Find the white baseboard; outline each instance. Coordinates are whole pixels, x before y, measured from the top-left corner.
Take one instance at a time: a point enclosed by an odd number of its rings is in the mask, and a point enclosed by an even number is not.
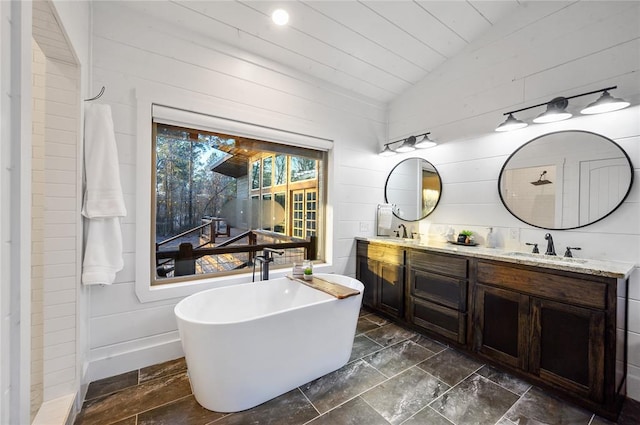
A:
[[[166,361],[178,358],[184,355],[177,330],[167,333],[105,347],[90,349],[90,359],[86,379],[88,383]]]

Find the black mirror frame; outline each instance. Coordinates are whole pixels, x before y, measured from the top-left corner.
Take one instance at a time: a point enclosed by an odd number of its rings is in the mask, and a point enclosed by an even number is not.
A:
[[[439,187],[438,186],[439,195],[435,205],[428,213],[416,219],[408,219],[398,216],[394,207],[393,214],[398,219],[408,222],[414,222],[419,221],[427,217],[435,211],[441,199],[442,195],[442,178],[436,167],[429,161],[423,158],[419,157],[411,157],[403,160],[399,162],[392,168],[387,177],[385,183],[384,189],[385,203],[393,203],[388,200],[387,191],[387,186],[392,173],[398,166],[404,162],[409,160],[416,159],[427,162],[433,169],[438,177]]]
[[[629,156],[623,148],[613,140],[603,135],[594,132],[582,130],[563,130],[554,132],[542,134],[530,140],[522,145],[511,154],[504,163],[501,169],[497,182],[498,192],[501,202],[510,214],[522,222],[531,226],[547,230],[569,230],[576,229],[588,226],[598,222],[609,216],[621,206],[629,195],[633,186],[634,178],[634,166]],[[501,182],[506,166],[512,158],[521,150],[530,144],[541,138],[551,135],[568,132],[574,133],[579,132],[594,135],[607,140],[620,150],[626,158],[630,168],[630,181],[627,191],[618,204],[613,209],[603,216],[589,223],[573,227],[548,228],[528,222],[517,216],[508,206],[503,196],[501,189]]]

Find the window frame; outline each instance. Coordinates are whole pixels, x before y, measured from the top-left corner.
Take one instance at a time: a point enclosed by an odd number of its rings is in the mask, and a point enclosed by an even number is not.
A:
[[[211,111],[219,111],[219,107],[211,103],[210,99],[196,99],[173,93],[137,89],[136,96],[137,149],[136,154],[136,235],[135,292],[140,302],[150,302],[182,297],[204,290],[236,284],[251,282],[251,272],[246,273],[188,280],[162,285],[151,286],[151,271],[155,261],[151,252],[154,248],[151,236],[152,193],[154,186],[152,179],[152,131],[154,119],[164,124],[195,128],[267,141],[287,145],[308,148],[327,152],[326,159],[326,173],[320,183],[326,187],[325,216],[326,226],[323,245],[325,262],[317,265],[316,269],[321,272],[333,272],[331,240],[333,240],[333,229],[329,213],[331,209],[328,184],[334,143],[331,139],[318,137],[274,127],[218,115],[214,115]],[[274,278],[284,277],[290,269],[274,269],[271,274]]]

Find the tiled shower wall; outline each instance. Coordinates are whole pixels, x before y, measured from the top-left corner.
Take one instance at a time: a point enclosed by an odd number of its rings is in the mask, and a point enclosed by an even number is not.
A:
[[[80,215],[79,190],[81,183],[78,171],[79,164],[78,151],[78,71],[75,65],[55,60],[47,59],[45,150],[44,285],[43,303],[44,335],[44,399],[47,401],[76,391],[76,300],[79,281],[79,260],[81,256],[78,248]]]
[[[43,287],[44,253],[43,235],[44,231],[44,208],[45,180],[44,176],[45,120],[45,98],[46,58],[35,41],[32,43],[33,53],[32,75],[33,81],[32,89],[33,105],[32,118],[33,122],[32,139],[32,218],[31,281],[31,416],[32,420],[43,402]]]

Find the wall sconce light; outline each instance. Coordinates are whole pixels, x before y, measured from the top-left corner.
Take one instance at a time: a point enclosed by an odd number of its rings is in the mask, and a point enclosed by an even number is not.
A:
[[[428,137],[430,132],[425,133],[417,136],[410,136],[406,138],[392,142],[386,143],[383,150],[378,154],[381,156],[391,156],[397,153],[402,153],[414,151],[416,149],[423,149],[432,147],[438,144]],[[393,150],[389,146],[397,143],[403,143]]]
[[[608,91],[618,88],[613,86],[568,97],[557,97],[548,102],[535,105],[504,113],[507,119],[496,128],[495,132],[510,131],[526,127],[527,123],[516,118],[513,114],[519,112],[546,105],[547,107],[546,111],[536,117],[533,121],[535,123],[549,123],[568,119],[572,117],[572,114],[566,110],[570,99],[602,92],[600,98],[580,111],[583,114],[594,114],[610,112],[622,109],[628,107],[630,103],[622,99],[612,97]]]

